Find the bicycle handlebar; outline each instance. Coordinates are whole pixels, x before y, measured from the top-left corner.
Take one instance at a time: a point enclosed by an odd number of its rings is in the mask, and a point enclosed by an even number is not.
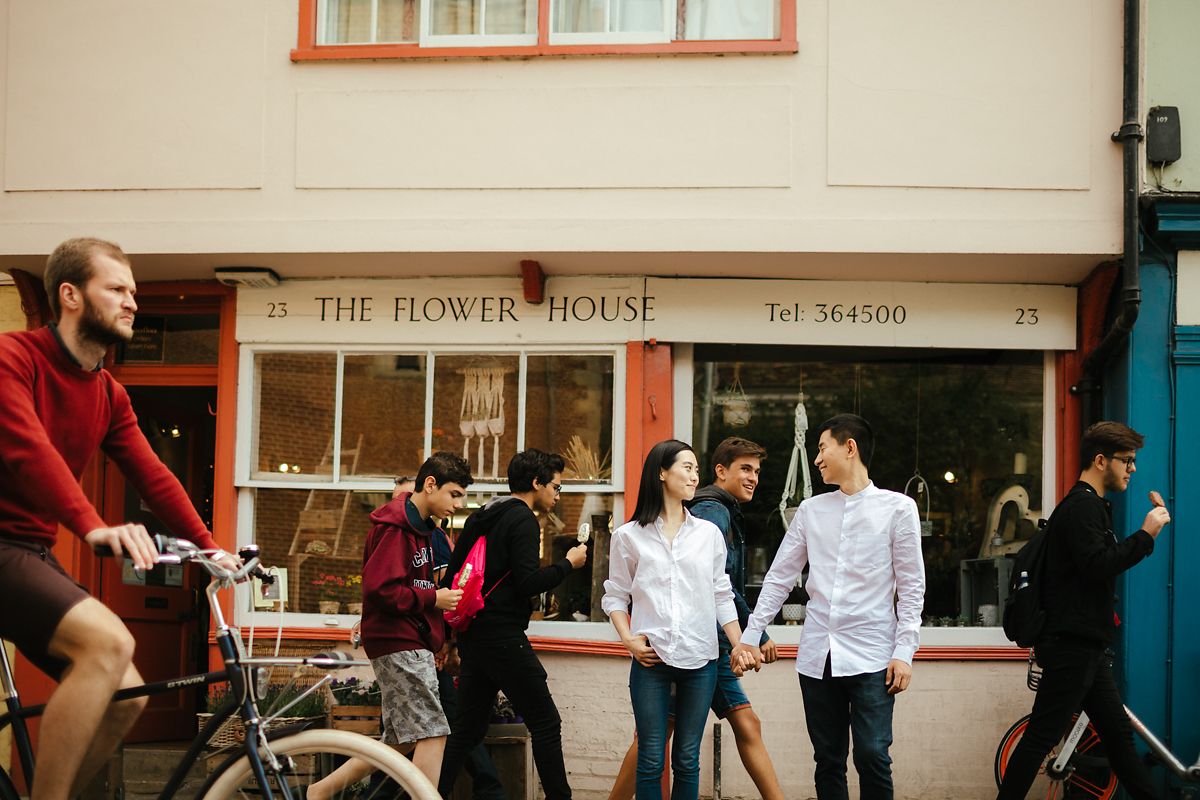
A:
[[[241,568],[232,572],[217,563],[217,558],[228,554],[221,550],[202,550],[190,541],[153,533],[152,538],[155,546],[159,553],[156,564],[181,564],[189,562],[199,563],[215,578],[240,582],[254,576],[267,585],[275,583],[275,576],[262,569],[259,561],[257,545],[251,545],[238,552],[243,564]],[[109,545],[99,545],[93,548],[95,555],[102,557],[112,557],[115,553]]]

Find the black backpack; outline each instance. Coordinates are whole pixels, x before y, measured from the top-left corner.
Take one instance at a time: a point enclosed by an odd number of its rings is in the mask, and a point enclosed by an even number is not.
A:
[[[1013,561],[1008,590],[1003,612],[1002,627],[1007,638],[1022,647],[1033,647],[1045,624],[1046,614],[1043,604],[1043,588],[1046,572],[1047,526],[1043,520],[1040,528],[1016,554]]]

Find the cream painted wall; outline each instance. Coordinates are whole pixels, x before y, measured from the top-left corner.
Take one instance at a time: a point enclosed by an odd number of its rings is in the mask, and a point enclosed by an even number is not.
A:
[[[1200,52],[1195,45],[1195,32],[1200,29],[1200,5],[1188,0],[1150,0],[1146,5],[1143,123],[1149,108],[1157,105],[1178,106],[1182,136],[1182,159],[1159,170],[1146,165],[1144,176],[1144,191],[1200,191],[1200,68]]]
[[[1119,251],[1119,150],[1108,138],[1120,119],[1120,7],[1083,0],[1063,0],[1050,12],[1037,0],[992,4],[943,0],[882,4],[865,0],[798,0],[799,54],[772,56],[581,58],[296,64],[287,57],[296,37],[298,0],[259,4],[227,0],[96,0],[0,0],[0,148],[4,172],[0,208],[0,254],[44,254],[66,236],[88,233],[116,239],[132,253],[646,252],[1111,254]],[[651,271],[688,273],[687,259]],[[343,274],[331,258],[315,274]]]
[[[1025,662],[945,662],[916,662],[913,687],[896,700],[893,755],[896,798],[916,800],[987,797],[994,795],[993,763],[996,747],[1009,726],[1030,709],[1033,696],[1025,687]],[[563,720],[564,751],[573,793],[582,800],[606,798],[635,728],[627,692],[629,659],[561,654],[539,654],[550,678],[550,687]],[[793,663],[780,662],[742,682],[763,724],[763,734],[787,798],[814,798],[812,751],[805,728],[800,693]],[[739,760],[731,730],[725,725],[722,736],[722,785],[724,798],[759,797]],[[711,716],[702,751],[701,796],[712,796],[711,727],[716,718]],[[855,771],[850,765],[851,796],[857,796]]]

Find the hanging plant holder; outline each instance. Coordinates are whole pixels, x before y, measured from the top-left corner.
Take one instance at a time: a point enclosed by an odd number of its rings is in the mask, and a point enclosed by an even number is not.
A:
[[[715,401],[721,408],[724,423],[730,427],[737,428],[747,426],[752,418],[752,407],[750,399],[743,388],[740,379],[740,364],[735,364],[733,380],[727,389],[717,394]]]

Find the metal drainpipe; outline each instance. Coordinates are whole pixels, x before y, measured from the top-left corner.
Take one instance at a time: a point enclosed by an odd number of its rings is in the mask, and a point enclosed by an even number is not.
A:
[[[1071,388],[1073,393],[1085,395],[1083,419],[1084,427],[1100,419],[1102,412],[1102,377],[1107,361],[1127,340],[1138,317],[1141,297],[1138,244],[1139,228],[1139,196],[1138,173],[1139,143],[1144,137],[1139,120],[1140,19],[1141,0],[1124,0],[1123,122],[1119,130],[1112,134],[1112,140],[1121,144],[1123,149],[1123,224],[1124,232],[1122,270],[1121,309],[1115,321],[1100,343],[1084,360],[1081,380]]]

